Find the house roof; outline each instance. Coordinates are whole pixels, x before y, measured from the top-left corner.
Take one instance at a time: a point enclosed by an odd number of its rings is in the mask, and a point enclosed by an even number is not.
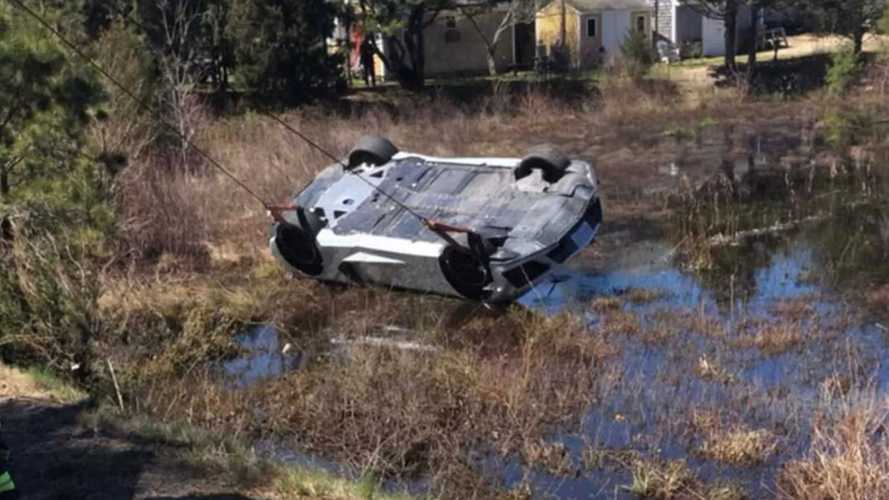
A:
[[[572,6],[576,10],[582,13],[598,11],[621,10],[647,10],[651,9],[651,3],[647,0],[566,0],[567,4]]]

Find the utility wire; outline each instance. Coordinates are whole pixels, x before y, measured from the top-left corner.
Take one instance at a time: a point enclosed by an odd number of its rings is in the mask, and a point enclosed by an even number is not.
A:
[[[10,0],[13,4],[26,13],[59,39],[62,43],[88,64],[100,73],[135,102],[150,113],[155,114],[154,108],[136,95],[123,84],[70,41],[43,18],[27,6],[20,0]],[[196,145],[184,134],[166,121],[160,120],[162,124],[176,135],[187,145],[202,156],[212,165],[260,203],[267,209],[271,206],[267,202],[210,155]]]

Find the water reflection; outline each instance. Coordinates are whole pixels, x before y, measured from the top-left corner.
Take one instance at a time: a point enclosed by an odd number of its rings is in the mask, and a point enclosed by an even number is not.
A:
[[[286,352],[280,341],[277,329],[270,325],[260,325],[235,338],[243,352],[242,356],[223,363],[223,370],[227,380],[237,387],[247,387],[253,385],[262,380],[279,376],[287,372],[299,368],[302,360],[302,354],[297,352]]]

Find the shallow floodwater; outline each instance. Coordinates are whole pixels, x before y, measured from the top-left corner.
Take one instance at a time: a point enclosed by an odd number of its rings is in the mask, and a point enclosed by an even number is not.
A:
[[[612,244],[604,256],[582,256],[554,273],[552,279],[523,295],[521,305],[550,315],[573,310],[595,328],[602,319],[590,304],[604,297],[621,297],[620,307],[637,318],[643,330],[675,330],[678,317],[706,319],[719,334],[699,332],[684,322],[663,341],[628,338],[620,345],[622,371],[616,387],[588,412],[581,430],[552,436],[552,442],[566,449],[576,473],[567,477],[553,475],[515,460],[489,460],[484,468],[510,485],[530,483],[536,492],[560,498],[632,497],[624,487],[633,481],[628,467],[585,467],[582,456],[592,450],[639,452],[642,456],[684,460],[701,481],[735,481],[753,498],[776,496],[781,465],[802,455],[809,447],[814,414],[833,409],[823,398],[833,376],[881,396],[889,393],[887,327],[867,309],[862,291],[869,284],[886,282],[889,251],[889,207],[884,176],[871,165],[854,162],[830,169],[807,168],[807,173],[771,166],[769,157],[759,157],[762,142],[756,141],[758,151],[739,173],[735,165],[679,204],[677,222],[663,237]],[[699,454],[701,438],[688,428],[695,412],[717,414],[741,428],[773,431],[778,449],[762,463],[735,465],[720,463]],[[753,326],[768,335],[787,327],[800,336],[788,348],[760,349],[739,342]],[[702,245],[696,256],[680,255],[683,244],[696,237]]]
[[[222,369],[227,380],[236,387],[247,387],[255,384],[263,380],[279,376],[287,372],[299,368],[302,360],[302,354],[298,352],[288,352],[281,343],[277,329],[270,325],[258,325],[239,336],[235,339],[242,349],[242,355],[238,357],[223,363]]]
[[[617,256],[603,262],[580,258],[521,298],[520,304],[550,314],[571,310],[583,315],[594,328],[601,318],[587,306],[601,297],[625,297],[622,307],[636,316],[643,327],[656,328],[663,315],[703,315],[716,321],[730,333],[756,321],[780,324],[785,320],[777,304],[799,304],[808,311],[797,322],[804,335],[825,329],[838,329],[836,340],[822,344],[814,341],[775,355],[765,355],[753,349],[728,350],[719,342],[690,332],[674,335],[673,345],[647,344],[629,340],[621,347],[623,372],[620,386],[586,416],[582,432],[553,436],[552,442],[565,446],[578,473],[573,477],[555,476],[513,461],[487,463],[488,470],[498,472],[508,486],[528,482],[537,490],[559,498],[634,497],[620,487],[631,482],[630,473],[617,468],[584,469],[582,456],[585,449],[636,451],[665,458],[683,458],[701,479],[736,479],[753,497],[774,496],[777,468],[789,457],[799,456],[808,445],[807,420],[819,400],[821,382],[832,374],[848,370],[846,351],[853,352],[877,391],[885,393],[889,385],[889,367],[881,361],[889,359],[883,324],[865,314],[839,290],[830,286],[829,255],[820,247],[819,228],[815,227],[763,240],[749,241],[734,269],[737,274],[706,279],[698,272],[684,268],[673,244],[661,240],[636,242]],[[782,436],[781,451],[765,463],[750,467],[730,467],[705,460],[688,451],[694,445],[684,433],[682,414],[700,408],[726,408],[739,406],[735,391],[751,399],[749,413],[738,418],[753,428],[769,428],[783,424],[801,427],[796,432]],[[689,372],[698,360],[716,361],[732,382],[714,382]],[[632,301],[633,292],[646,291],[646,300]],[[767,255],[766,261],[749,257],[753,252]]]

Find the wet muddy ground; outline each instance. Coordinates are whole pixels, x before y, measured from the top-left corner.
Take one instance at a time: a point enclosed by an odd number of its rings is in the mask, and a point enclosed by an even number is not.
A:
[[[645,168],[629,168],[639,178],[610,181],[621,174],[611,167],[600,168],[607,212],[610,197],[619,209],[606,223],[597,244],[520,299],[520,305],[542,315],[569,313],[583,318],[592,335],[612,328],[616,314],[625,324],[608,377],[578,427],[554,432],[546,444],[559,455],[535,461],[480,452],[475,467],[510,488],[526,484],[533,492],[562,498],[631,497],[640,457],[683,461],[702,484],[724,484],[753,498],[776,495],[781,489],[778,479],[784,463],[802,456],[809,446],[815,416],[831,410],[831,394],[867,391],[885,396],[889,377],[888,357],[889,321],[867,298],[889,275],[882,262],[889,254],[889,212],[885,154],[837,154],[829,134],[804,117],[748,128],[705,123],[698,127],[669,130],[657,138],[638,138],[649,147],[598,155],[599,144],[585,150],[599,165],[638,162]],[[224,371],[229,382],[242,387],[299,368],[302,357],[281,345],[273,328],[260,327],[239,338],[246,356],[225,363]],[[411,338],[410,332],[395,326],[364,342],[378,347],[435,351],[426,338]],[[260,450],[280,460],[315,463],[344,472],[348,469],[294,452],[291,445],[272,440],[261,443]],[[757,441],[752,455],[722,453],[730,436],[748,436]],[[391,485],[422,491],[423,480]]]

